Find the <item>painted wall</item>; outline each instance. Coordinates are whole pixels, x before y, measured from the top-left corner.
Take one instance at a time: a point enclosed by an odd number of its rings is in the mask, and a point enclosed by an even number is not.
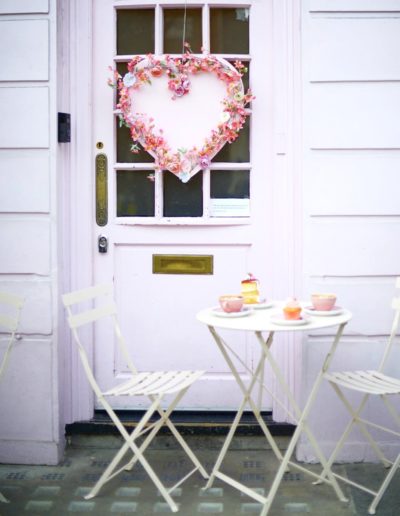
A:
[[[347,307],[355,314],[346,331],[331,369],[369,369],[378,367],[385,340],[390,329],[392,315],[390,304],[395,291],[394,280],[400,273],[400,62],[398,57],[400,50],[400,1],[349,0],[345,1],[309,0],[303,3],[303,100],[304,252],[305,294],[315,291],[332,291],[338,294],[339,304]],[[324,385],[309,421],[326,451],[330,451],[348,419],[342,405],[329,385]],[[303,350],[303,392],[308,391],[332,337],[327,334],[312,335]],[[375,460],[358,434],[353,434],[341,457],[347,460]],[[365,414],[378,422],[387,420],[384,412],[380,410],[378,400],[372,400]],[[391,453],[399,447],[394,438],[381,433],[377,437]],[[298,450],[298,458],[308,460],[316,458],[304,439]],[[388,372],[399,376],[399,353],[396,349]]]
[[[56,0],[0,0],[0,124],[0,288],[24,296],[25,302],[21,318],[20,337],[12,352],[8,367],[0,385],[0,462],[55,464],[59,459],[62,440],[60,436],[58,371],[57,327],[58,273],[60,262],[57,250],[57,229],[58,207],[56,201],[57,176],[56,171],[57,136],[56,117]],[[4,351],[5,340],[0,336],[0,352]]]
[[[334,365],[338,368],[375,367],[391,320],[389,306],[394,290],[394,277],[400,274],[399,216],[400,110],[399,64],[400,0],[304,0],[302,16],[303,114],[298,128],[292,121],[287,134],[303,134],[303,183],[295,183],[304,208],[303,295],[316,290],[337,291],[341,304],[354,311],[354,319],[348,327]],[[70,58],[75,70],[90,71],[88,56],[77,50],[81,25],[88,24],[89,16],[78,16],[77,3],[71,2],[71,17],[79,35],[66,46],[69,16],[59,17],[58,29],[56,7],[68,10],[69,1],[43,0],[0,0],[0,48],[8,50],[0,53],[0,287],[25,296],[26,303],[22,316],[21,334],[0,387],[0,462],[56,464],[62,450],[64,422],[87,417],[91,411],[91,397],[82,392],[69,400],[69,387],[58,388],[70,374],[74,385],[79,374],[75,359],[58,347],[58,336],[64,316],[59,304],[59,282],[68,284],[69,268],[75,276],[82,275],[82,265],[59,243],[78,233],[74,229],[83,222],[74,219],[73,202],[91,199],[89,191],[68,192],[68,170],[90,167],[90,162],[77,166],[69,162],[69,147],[56,142],[56,112],[69,110],[68,67]],[[346,415],[328,386],[324,386],[310,421],[326,452],[336,439]],[[328,333],[312,336],[303,348],[303,393],[309,389],[331,337]],[[86,145],[79,135],[83,123],[89,124],[88,106],[80,105],[80,97],[76,96],[71,109],[78,117],[81,112],[81,124],[73,125],[73,146]],[[345,451],[347,460],[370,457],[357,436]],[[298,448],[299,458],[309,460],[315,458],[304,440]],[[293,97],[280,99],[279,105],[297,101],[298,93],[293,91]],[[367,410],[376,417],[382,417],[375,403]],[[90,235],[79,243],[90,246]],[[90,276],[89,264],[85,264],[85,278]],[[299,26],[296,19],[287,34]],[[392,449],[396,444],[389,440],[385,444]],[[0,337],[0,353],[4,348],[4,340]],[[65,225],[57,224],[63,215]]]

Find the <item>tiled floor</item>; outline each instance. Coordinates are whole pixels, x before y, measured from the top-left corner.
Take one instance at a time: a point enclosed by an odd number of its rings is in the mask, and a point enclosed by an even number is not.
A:
[[[129,472],[125,472],[109,482],[94,499],[86,501],[83,497],[100,475],[120,444],[115,436],[85,438],[76,436],[67,448],[64,461],[57,466],[28,466],[0,465],[0,491],[10,500],[9,504],[0,503],[0,516],[46,515],[57,516],[91,513],[96,516],[115,514],[147,516],[161,514],[172,514],[140,466]],[[366,515],[370,497],[358,491],[346,489],[350,502],[340,503],[327,485],[313,486],[311,477],[295,471],[286,474],[270,512],[270,516],[287,516],[298,514],[321,516],[335,516]],[[203,491],[204,479],[197,473],[176,490],[174,496],[180,508],[179,514],[183,516],[220,514],[228,516],[257,515],[261,512],[259,503],[217,480],[211,489]],[[264,494],[271,482],[276,462],[271,452],[265,448],[262,437],[237,437],[225,461],[223,471]],[[173,485],[189,468],[189,461],[168,437],[160,436],[146,456],[167,485]],[[187,439],[207,470],[211,470],[222,441],[221,437],[193,436]],[[400,472],[378,508],[377,516],[400,516]],[[357,472],[373,485],[377,483],[382,473],[379,465],[339,465],[336,469],[346,476]],[[288,439],[282,438],[280,444],[283,449]]]

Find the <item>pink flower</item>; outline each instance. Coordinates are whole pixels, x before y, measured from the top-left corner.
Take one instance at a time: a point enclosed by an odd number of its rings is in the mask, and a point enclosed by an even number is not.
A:
[[[201,156],[200,155],[199,164],[202,169],[207,168],[208,168],[210,164],[210,160],[209,156],[205,155]]]

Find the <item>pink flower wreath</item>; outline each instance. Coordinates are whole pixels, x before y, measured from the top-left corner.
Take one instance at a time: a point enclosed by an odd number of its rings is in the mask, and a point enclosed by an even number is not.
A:
[[[235,61],[235,68],[228,62],[208,54],[198,57],[188,52],[178,57],[172,57],[168,55],[156,57],[151,54],[145,57],[136,56],[127,65],[128,71],[123,77],[114,70],[114,82],[110,80],[110,85],[116,85],[119,92],[119,101],[117,105],[119,112],[120,124],[129,127],[132,140],[141,144],[144,149],[154,156],[156,170],[169,170],[180,178],[183,182],[187,182],[197,171],[208,167],[212,159],[225,143],[232,143],[237,137],[249,113],[244,107],[254,98],[250,90],[244,92],[241,78],[246,69],[241,62]],[[200,149],[194,146],[189,149],[178,149],[177,153],[171,149],[163,136],[162,128],[155,131],[153,119],[141,113],[134,113],[132,109],[130,93],[131,88],[138,89],[145,84],[151,84],[151,79],[160,77],[165,73],[168,79],[168,88],[172,94],[172,99],[176,100],[190,93],[190,76],[206,72],[213,73],[226,84],[226,96],[222,102],[222,112],[221,121],[204,141]],[[135,153],[139,151],[139,146],[135,143],[131,147],[131,151]]]

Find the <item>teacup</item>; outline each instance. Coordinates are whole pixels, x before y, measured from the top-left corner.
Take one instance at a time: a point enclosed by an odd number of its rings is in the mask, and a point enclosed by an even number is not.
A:
[[[223,295],[219,297],[219,302],[221,307],[224,311],[228,313],[235,312],[239,312],[242,310],[243,304],[243,296],[237,295]]]
[[[327,311],[332,310],[335,305],[336,301],[336,294],[327,294],[319,293],[317,294],[311,294],[311,301],[314,309],[318,311]]]

